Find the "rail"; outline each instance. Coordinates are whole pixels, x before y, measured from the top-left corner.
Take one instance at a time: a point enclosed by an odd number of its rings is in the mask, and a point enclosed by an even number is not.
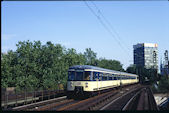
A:
[[[158,110],[155,100],[153,96],[152,91],[148,86],[143,86],[139,84],[135,84],[137,85],[133,85],[117,89],[109,91],[109,92],[102,93],[96,96],[82,100],[67,99],[66,96],[52,99],[34,103],[29,104],[12,108],[12,110],[17,110],[36,111],[53,110],[57,111],[77,110]],[[41,94],[40,98],[42,96]]]
[[[141,90],[136,93],[126,104],[123,108],[122,110],[159,110],[156,103],[152,93],[152,90],[148,87],[147,86],[145,87]]]
[[[118,90],[113,90],[109,92],[104,93],[94,97],[90,98],[80,101],[77,103],[67,106],[63,107],[59,109],[57,109],[58,111],[69,110],[97,110],[101,107],[99,106],[102,106],[109,102],[109,100],[112,100],[110,99],[117,95],[121,92],[121,89],[116,89]],[[122,90],[128,89],[126,88],[132,89],[137,87],[138,89],[139,85],[132,85],[131,86],[123,87],[125,88]]]

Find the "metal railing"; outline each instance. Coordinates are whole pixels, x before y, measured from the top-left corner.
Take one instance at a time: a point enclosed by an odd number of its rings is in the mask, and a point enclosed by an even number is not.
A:
[[[10,108],[8,107],[12,107],[16,106],[14,107],[21,105],[25,105],[29,103],[34,103],[36,102],[45,100],[50,99],[61,96],[65,95],[65,91],[63,90],[44,90],[42,91],[30,91],[32,92],[25,91],[21,93],[15,92],[17,91],[13,92],[9,92],[7,91],[1,92],[1,107],[5,109]]]

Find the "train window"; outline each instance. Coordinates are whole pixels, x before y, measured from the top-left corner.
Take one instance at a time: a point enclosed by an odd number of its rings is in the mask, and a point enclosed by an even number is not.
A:
[[[102,79],[102,73],[99,73],[98,76],[100,82]]]
[[[119,80],[119,77],[116,77],[116,80]]]
[[[118,75],[118,78],[121,79],[121,75]]]
[[[125,76],[123,76],[123,79],[125,79]]]
[[[109,76],[109,80],[112,80],[114,78],[111,76]]]
[[[103,73],[102,78],[102,80],[107,80],[107,74],[105,73]]]
[[[85,71],[84,78],[84,80],[90,80],[90,78],[91,72],[89,71]]]
[[[97,72],[93,72],[93,80],[98,80],[98,73]]]
[[[121,81],[123,78],[122,74],[120,77]]]
[[[117,79],[120,80],[120,76],[118,76]]]
[[[79,80],[83,80],[83,72],[76,72],[76,78],[74,79]]]
[[[73,71],[69,71],[68,74],[68,80],[72,81],[73,80],[75,79],[75,72]]]
[[[107,80],[107,76],[102,76],[102,80]]]
[[[121,76],[120,78],[122,81],[123,77],[123,76]]]
[[[108,73],[106,74],[107,80],[109,80],[109,74]]]
[[[120,74],[119,76],[118,74],[117,79],[120,80],[121,78]]]
[[[114,77],[114,80],[117,80],[117,77]]]

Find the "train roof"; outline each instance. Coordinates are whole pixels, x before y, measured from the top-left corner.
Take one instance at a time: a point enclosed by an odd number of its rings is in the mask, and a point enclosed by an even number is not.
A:
[[[108,69],[106,69],[94,66],[88,65],[74,65],[76,66],[72,66],[68,69],[76,69],[74,70],[79,69],[90,69],[104,71],[114,73],[123,74],[121,75],[125,74],[129,75],[138,76],[138,75],[124,72],[117,71]]]

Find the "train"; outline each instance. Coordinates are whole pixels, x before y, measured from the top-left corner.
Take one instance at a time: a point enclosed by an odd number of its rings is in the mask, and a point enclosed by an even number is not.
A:
[[[86,65],[77,65],[69,67],[68,71],[67,90],[67,98],[71,98],[90,97],[98,94],[111,89],[126,85],[135,84],[139,82],[139,77],[138,75],[129,73],[123,72],[107,69],[102,68],[94,66]]]

